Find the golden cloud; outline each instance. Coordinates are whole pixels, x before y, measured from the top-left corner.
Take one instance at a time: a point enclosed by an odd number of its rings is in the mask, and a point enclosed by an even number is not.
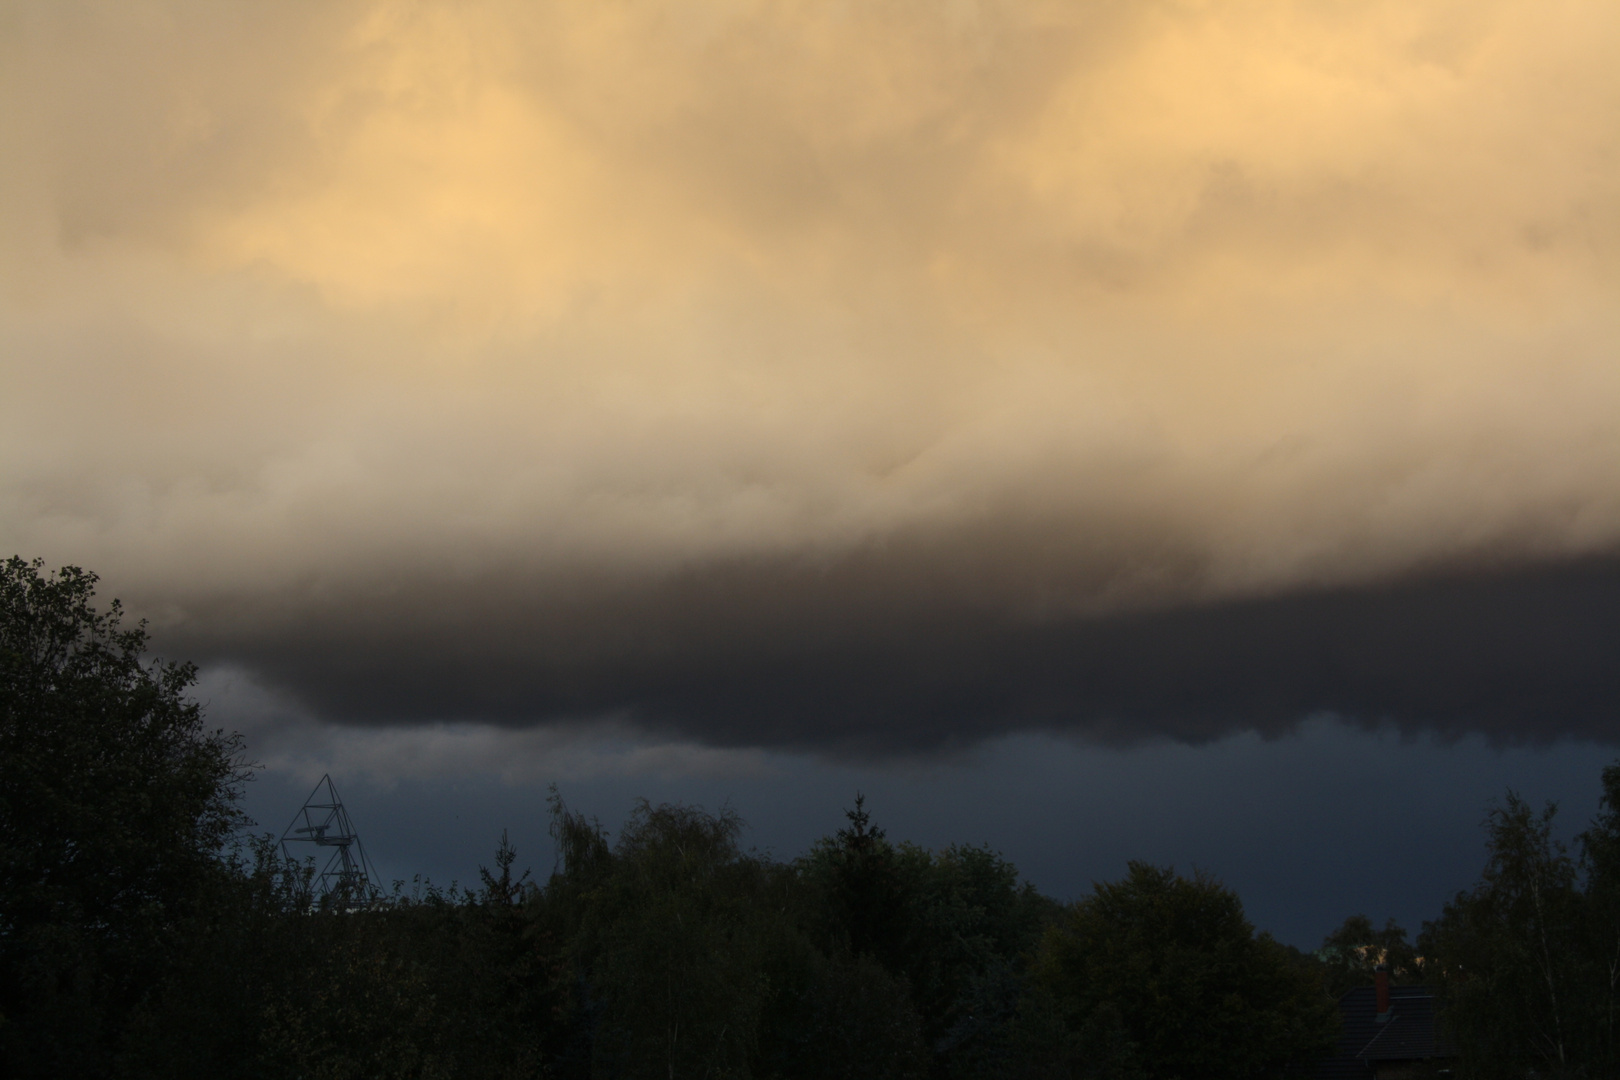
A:
[[[204,599],[418,574],[656,575],[739,556],[835,560],[902,536],[1032,536],[986,604],[1066,612],[1360,581],[1482,553],[1535,558],[1610,550],[1620,538],[1620,377],[1616,242],[1620,237],[1620,9],[1592,3],[714,3],[44,4],[13,6],[0,19],[0,368],[0,537],[8,547],[103,568],[126,593],[187,607]]]

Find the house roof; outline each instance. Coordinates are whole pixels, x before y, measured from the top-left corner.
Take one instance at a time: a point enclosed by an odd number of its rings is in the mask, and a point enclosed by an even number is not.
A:
[[[1435,1000],[1431,989],[1423,986],[1390,986],[1390,1016],[1381,1022],[1376,1019],[1375,987],[1365,986],[1348,990],[1339,1000],[1342,1025],[1340,1038],[1333,1056],[1320,1062],[1314,1073],[1317,1080],[1343,1080],[1371,1077],[1375,1062],[1411,1060],[1453,1056],[1454,1051],[1436,1021]]]

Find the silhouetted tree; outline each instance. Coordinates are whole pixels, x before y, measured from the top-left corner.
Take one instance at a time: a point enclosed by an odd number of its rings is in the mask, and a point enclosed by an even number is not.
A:
[[[116,599],[104,612],[93,605],[97,576],[72,566],[44,575],[40,563],[13,557],[0,566],[0,1063],[7,1075],[94,1075],[105,1070],[128,1012],[159,980],[179,927],[198,910],[226,869],[219,856],[241,819],[234,805],[247,772],[238,758],[238,737],[205,728],[198,705],[186,696],[197,675],[192,665],[149,661],[145,623],[126,628]]]
[[[1323,965],[1325,991],[1336,999],[1352,987],[1373,984],[1375,968],[1385,965],[1394,984],[1422,982],[1422,971],[1416,951],[1408,939],[1407,932],[1391,918],[1380,928],[1375,928],[1368,916],[1358,914],[1347,917],[1342,925],[1326,936],[1319,952]]]
[[[1287,949],[1252,928],[1236,895],[1205,874],[1185,879],[1168,870],[1133,861],[1123,881],[1096,885],[1093,894],[1075,903],[1046,935],[1038,963],[1038,979],[1057,1002],[1075,1039],[1073,1067],[1078,1074],[1112,1077],[1252,1078],[1282,1075],[1285,1068],[1330,1051],[1338,1028],[1337,1010],[1308,971],[1292,963]]]
[[[1590,826],[1580,837],[1581,864],[1586,876],[1586,936],[1590,944],[1594,998],[1591,1011],[1595,1027],[1595,1045],[1592,1051],[1594,1072],[1599,1075],[1613,1075],[1620,1070],[1620,1043],[1617,1039],[1620,1016],[1620,765],[1612,764],[1603,770],[1600,809]]]
[[[1485,823],[1488,857],[1480,882],[1447,903],[1438,919],[1426,925],[1418,943],[1429,973],[1442,994],[1445,1020],[1457,1044],[1466,1076],[1583,1075],[1605,1043],[1607,1025],[1596,1014],[1607,1001],[1605,950],[1593,942],[1589,900],[1581,889],[1577,864],[1553,833],[1557,805],[1549,803],[1539,812],[1510,790],[1503,803],[1490,809]],[[1593,860],[1600,865],[1607,857],[1607,838],[1600,824],[1589,842]]]
[[[862,794],[857,793],[854,808],[844,811],[849,824],[813,847],[803,866],[810,877],[821,885],[829,932],[855,955],[871,957],[892,972],[903,973],[915,933],[911,888],[914,883],[902,872],[900,854],[888,841],[883,828],[873,825]]]

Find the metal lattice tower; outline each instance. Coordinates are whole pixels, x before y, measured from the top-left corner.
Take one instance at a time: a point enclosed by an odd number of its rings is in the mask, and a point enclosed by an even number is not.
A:
[[[307,844],[334,849],[312,881],[312,903],[323,906],[332,905],[350,909],[366,907],[382,898],[383,894],[377,874],[366,856],[359,837],[329,775],[324,775],[284,833],[280,842],[283,854],[290,862],[299,863],[301,858],[292,845]]]

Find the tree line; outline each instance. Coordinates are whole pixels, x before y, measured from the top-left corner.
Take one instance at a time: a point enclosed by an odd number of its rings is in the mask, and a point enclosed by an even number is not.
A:
[[[605,1077],[1230,1078],[1305,1075],[1338,1036],[1337,996],[1385,964],[1395,980],[1436,986],[1459,1051],[1458,1076],[1616,1075],[1614,1028],[1620,961],[1620,768],[1605,769],[1603,810],[1570,853],[1553,835],[1553,810],[1536,811],[1512,795],[1488,815],[1488,861],[1478,885],[1452,899],[1411,943],[1402,928],[1353,915],[1311,955],[1255,931],[1235,894],[1212,877],[1139,863],[1070,905],[1039,895],[998,852],[965,844],[932,851],[887,837],[857,794],[843,827],[789,862],[745,850],[736,812],[640,802],[615,834],[551,796],[556,867],[536,881],[503,836],[475,887],[441,889],[420,881],[364,906],[315,894],[312,867],[285,860],[271,837],[249,837],[237,804],[250,772],[237,736],[205,725],[189,664],[148,661],[145,625],[123,626],[119,606],[94,607],[95,575],[11,558],[0,573],[0,1074],[18,1077]]]

